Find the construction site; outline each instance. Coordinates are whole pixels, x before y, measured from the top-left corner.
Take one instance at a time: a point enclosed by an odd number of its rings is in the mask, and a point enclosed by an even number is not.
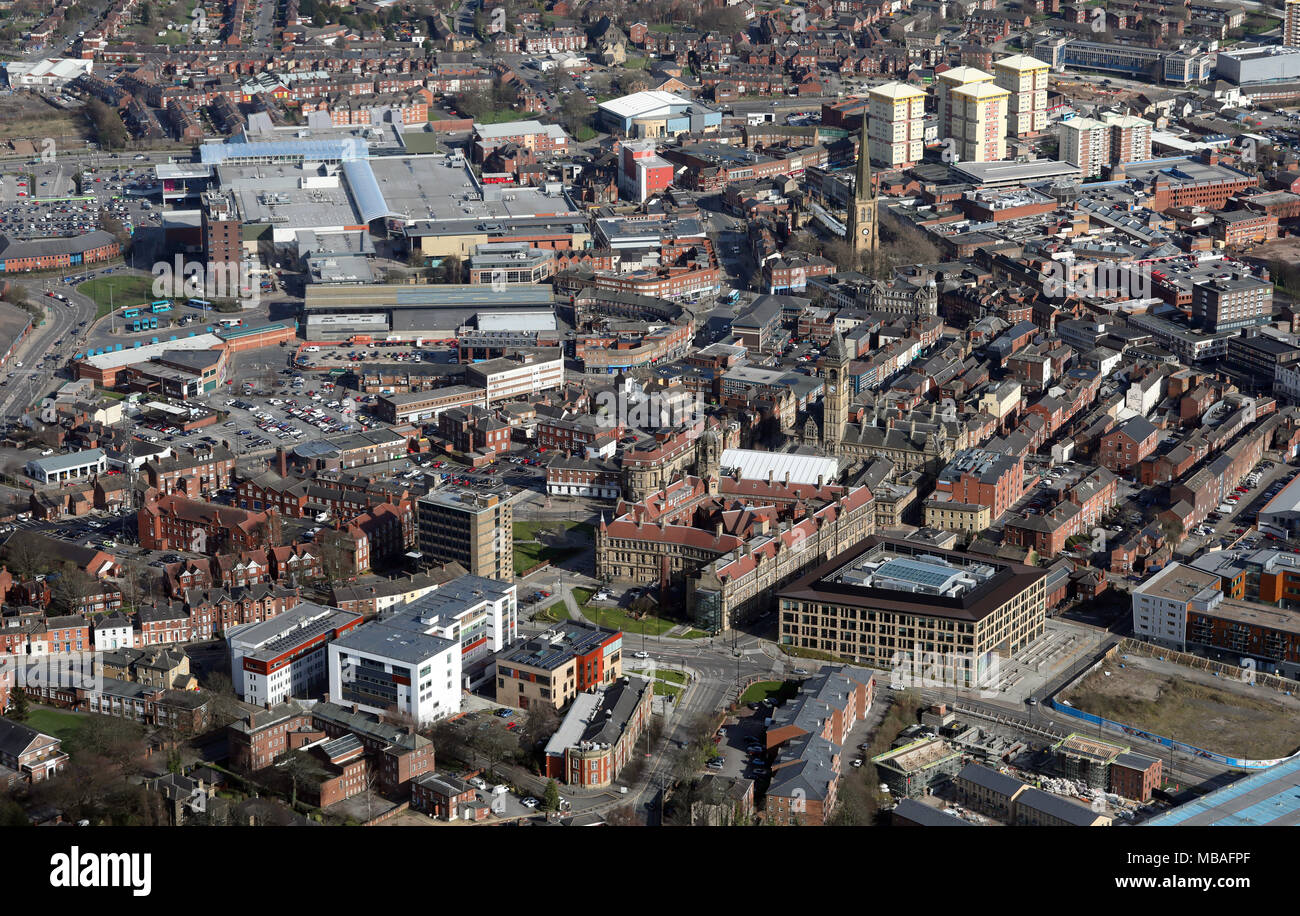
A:
[[[1252,760],[1271,760],[1289,756],[1300,747],[1300,697],[1272,685],[1280,678],[1265,678],[1252,671],[1219,664],[1184,664],[1173,651],[1148,655],[1135,651],[1114,651],[1095,670],[1061,694],[1060,699],[1079,710],[1141,730],[1227,756]]]

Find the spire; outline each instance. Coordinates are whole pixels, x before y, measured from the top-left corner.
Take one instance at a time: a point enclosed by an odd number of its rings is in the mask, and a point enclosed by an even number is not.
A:
[[[874,198],[876,194],[872,178],[867,131],[868,119],[864,110],[859,140],[859,147],[855,191],[855,196],[858,200]]]
[[[838,329],[835,329],[830,343],[824,355],[825,360],[829,364],[836,364],[845,361],[846,351],[842,337]]]

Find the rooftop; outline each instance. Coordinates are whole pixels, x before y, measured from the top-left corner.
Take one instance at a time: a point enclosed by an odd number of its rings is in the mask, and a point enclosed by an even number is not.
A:
[[[565,621],[539,635],[512,647],[499,656],[499,661],[550,670],[566,663],[575,656],[588,654],[600,645],[621,639],[621,632],[586,622]]]
[[[1300,757],[1286,760],[1265,770],[1247,775],[1230,785],[1215,790],[1199,798],[1156,816],[1142,826],[1294,826],[1300,823]]]

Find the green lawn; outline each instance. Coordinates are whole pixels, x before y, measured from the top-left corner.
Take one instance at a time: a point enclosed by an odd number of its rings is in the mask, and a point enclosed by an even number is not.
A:
[[[782,645],[778,647],[786,655],[825,661],[840,662],[848,664],[858,664],[852,660],[840,658],[832,653],[819,650],[787,645]]]
[[[594,530],[590,524],[567,521],[550,522],[518,522],[513,525],[514,549],[514,573],[520,575],[543,561],[557,563],[581,551],[582,546],[571,544],[560,545],[536,543],[538,533],[563,528],[572,539],[574,530],[583,536],[578,539],[587,542],[594,537]]]
[[[573,597],[578,606],[583,609],[585,614],[587,606],[596,591],[578,587],[572,589]]]
[[[685,685],[688,680],[688,676],[683,672],[670,669],[655,668],[655,674],[657,678],[681,685]]]
[[[544,561],[550,561],[553,565],[579,552],[579,548],[573,547],[557,547],[544,545],[536,543],[516,543],[514,547],[513,559],[515,575],[519,576]]]
[[[654,694],[658,696],[668,696],[676,698],[682,694],[683,688],[669,684],[665,684],[661,682],[656,682],[654,686]]]
[[[646,68],[648,63],[647,58],[639,56],[628,55],[623,65],[623,69],[630,70],[641,70]]]
[[[798,689],[796,685],[791,682],[771,681],[758,681],[748,687],[741,697],[741,703],[757,702],[766,699],[771,699],[778,701],[791,698],[797,694]]]
[[[32,706],[27,719],[24,724],[46,734],[65,740],[80,730],[83,726],[85,720],[83,716],[52,709]]]
[[[98,306],[95,316],[96,320],[109,314],[110,309],[137,305],[151,301],[154,297],[152,293],[153,278],[145,276],[115,274],[98,277],[79,285],[76,290],[95,301]]]
[[[660,636],[675,626],[679,625],[680,621],[670,620],[654,616],[646,617],[643,621],[634,618],[623,608],[584,607],[584,615],[600,625],[622,630],[629,634],[639,634],[643,632],[647,635]]]
[[[677,30],[676,26],[670,23],[655,23],[648,26],[649,31],[653,31],[664,34],[671,34]]]
[[[594,529],[591,524],[584,522],[577,522],[562,520],[543,522],[513,522],[512,533],[515,541],[535,539],[539,531],[545,531],[555,528],[562,528],[567,531],[575,530],[586,535],[590,538],[594,537]]]
[[[556,621],[569,620],[571,616],[564,601],[558,601],[543,610],[540,615]]]
[[[538,116],[538,112],[523,112],[512,109],[500,109],[485,113],[480,117],[473,119],[478,123],[487,125],[523,120],[534,119]]]
[[[706,638],[710,635],[705,631],[693,628],[684,633],[676,634],[669,634],[670,638],[687,639],[697,639]]]

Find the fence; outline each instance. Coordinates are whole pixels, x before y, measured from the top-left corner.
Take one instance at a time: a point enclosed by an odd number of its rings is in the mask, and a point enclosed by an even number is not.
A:
[[[1109,650],[1097,663],[1090,667],[1089,673],[1108,661],[1118,663],[1120,656],[1129,653],[1151,657],[1221,674],[1221,675],[1268,686],[1291,694],[1300,684],[1273,675],[1259,674],[1250,669],[1245,669],[1182,652],[1162,648],[1130,639],[1125,639]],[[1057,701],[1053,696],[1044,700],[1044,704],[1056,712],[1132,737],[1138,738],[1194,756],[1239,769],[1265,769],[1299,756],[1300,751],[1286,758],[1255,760],[1230,757],[1095,715]]]
[[[1289,695],[1300,694],[1300,683],[1280,676],[1259,672],[1252,668],[1245,668],[1179,651],[1164,649],[1158,646],[1126,638],[1108,653],[1107,658],[1113,659],[1116,653],[1141,655],[1165,660],[1182,666],[1211,672],[1220,676],[1270,688]]]

